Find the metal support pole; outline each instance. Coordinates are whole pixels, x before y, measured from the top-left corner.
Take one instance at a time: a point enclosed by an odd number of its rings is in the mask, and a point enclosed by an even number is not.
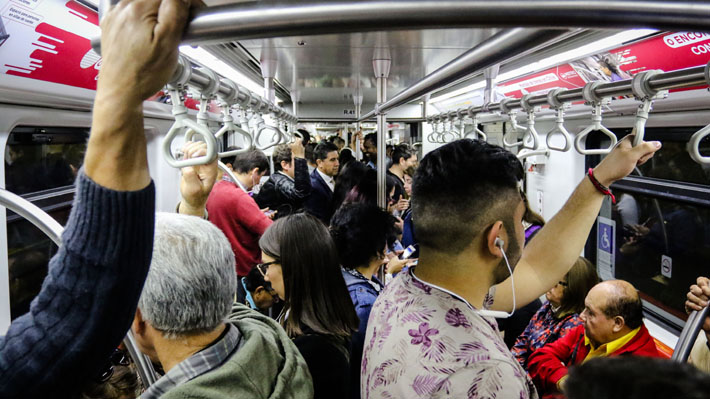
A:
[[[386,209],[387,205],[386,178],[386,140],[387,130],[386,113],[377,111],[377,199],[378,204],[382,209]],[[373,68],[375,73],[377,89],[377,101],[378,107],[386,101],[386,93],[387,79],[390,71],[391,61],[388,50],[378,55],[377,52],[373,60]]]
[[[360,120],[363,97],[363,95],[359,92],[353,96],[353,100],[355,105],[356,121],[356,127],[355,125],[356,132],[361,132],[361,124]],[[355,142],[355,159],[359,161],[362,159],[361,143],[359,137]]]

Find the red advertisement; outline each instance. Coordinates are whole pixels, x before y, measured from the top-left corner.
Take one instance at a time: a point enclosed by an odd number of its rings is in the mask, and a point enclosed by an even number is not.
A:
[[[101,62],[100,56],[90,48],[90,38],[99,34],[97,13],[75,1],[37,0],[9,0],[0,11],[2,21],[7,37],[0,47],[0,73],[19,76],[93,90],[96,90],[96,81]]]
[[[644,70],[657,69],[667,72],[706,64],[710,59],[710,34],[698,32],[666,32],[641,41],[606,52],[586,57],[534,74],[501,83],[499,88],[506,96],[519,98],[528,93],[543,93],[557,87],[569,89],[583,87],[585,83],[592,81],[615,81],[629,79],[635,74]],[[697,87],[679,90],[688,90],[701,88]]]

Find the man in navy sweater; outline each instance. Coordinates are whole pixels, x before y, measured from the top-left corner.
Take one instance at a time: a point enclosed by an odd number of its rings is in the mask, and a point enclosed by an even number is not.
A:
[[[4,337],[0,337],[0,397],[72,397],[82,386],[78,383],[92,376],[123,338],[131,323],[150,263],[154,228],[155,191],[149,174],[143,125],[142,102],[165,84],[174,71],[179,43],[189,13],[189,2],[177,0],[133,0],[122,2],[112,8],[102,22],[102,64],[95,101],[92,128],[83,169],[78,175],[75,202],[62,238],[63,244],[50,262],[48,275],[39,294],[32,303],[29,312],[13,321]]]

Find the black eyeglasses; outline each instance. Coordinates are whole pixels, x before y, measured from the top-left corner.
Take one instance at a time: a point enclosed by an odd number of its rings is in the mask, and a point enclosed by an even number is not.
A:
[[[266,277],[266,272],[268,271],[268,267],[272,264],[280,263],[278,262],[280,261],[276,260],[275,261],[257,264],[256,267],[263,277]]]
[[[557,284],[561,286],[566,287],[569,285],[568,282],[560,281],[559,280]]]
[[[114,351],[105,364],[103,370],[95,379],[98,382],[105,382],[109,380],[113,375],[115,366],[130,366],[130,359],[126,353],[119,349],[115,349]]]

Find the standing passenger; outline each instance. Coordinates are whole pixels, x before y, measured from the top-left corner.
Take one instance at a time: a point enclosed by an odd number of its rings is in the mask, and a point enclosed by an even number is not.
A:
[[[273,154],[273,159],[275,172],[262,187],[258,195],[254,197],[260,208],[268,208],[277,212],[276,217],[283,217],[302,210],[304,201],[311,192],[311,184],[306,161],[304,157],[304,147],[298,138],[293,144],[282,144],[276,147]]]
[[[305,206],[307,211],[318,218],[327,226],[333,211],[332,206],[332,199],[335,186],[335,181],[334,177],[338,174],[339,166],[339,158],[337,148],[334,144],[327,142],[322,142],[314,149],[314,156],[318,167],[311,174],[311,184],[312,188],[310,196],[306,199]]]
[[[396,219],[386,212],[375,205],[360,203],[343,205],[334,215],[331,222],[330,232],[338,252],[343,276],[356,312],[359,319],[359,329],[352,336],[351,363],[351,398],[360,398],[360,366],[368,320],[372,306],[384,286],[382,282],[376,277],[376,273],[386,260],[385,251],[388,246],[395,241],[398,232],[395,226]]]
[[[396,278],[378,298],[373,307],[368,325],[362,364],[361,394],[366,398],[397,397],[483,397],[520,398],[538,397],[535,389],[525,372],[506,347],[500,336],[494,319],[480,313],[482,308],[510,311],[513,307],[513,288],[517,303],[526,304],[540,296],[564,276],[580,253],[601,206],[604,195],[591,180],[607,186],[631,172],[636,165],[647,161],[660,147],[660,143],[643,143],[633,148],[627,135],[579,185],[566,204],[523,251],[523,216],[526,208],[520,193],[519,182],[523,176],[523,167],[512,153],[484,142],[464,139],[443,146],[429,153],[422,161],[415,175],[413,186],[413,209],[420,249],[419,264]],[[511,284],[510,272],[514,267],[517,285]],[[559,237],[565,237],[565,245],[559,246]]]
[[[267,157],[259,150],[253,149],[245,153],[221,159],[234,173],[238,181],[234,182],[225,174],[214,186],[207,202],[207,208],[209,220],[222,230],[230,242],[236,261],[236,272],[239,278],[245,277],[249,272],[260,260],[260,251],[258,245],[259,238],[272,222],[259,208],[257,204],[248,192],[252,189],[265,173],[269,166]],[[237,284],[237,302],[245,303],[246,294],[242,284]]]
[[[313,379],[315,398],[344,398],[348,396],[350,388],[349,360],[351,336],[358,326],[358,319],[351,302],[338,264],[338,254],[326,227],[311,215],[300,213],[277,220],[264,234],[259,242],[264,263],[259,266],[266,275],[265,280],[269,282],[280,298],[286,302],[279,320],[305,359]]]

